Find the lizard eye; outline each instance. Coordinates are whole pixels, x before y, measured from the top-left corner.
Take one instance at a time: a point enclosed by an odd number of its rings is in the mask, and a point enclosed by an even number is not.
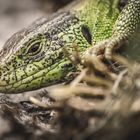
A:
[[[29,55],[29,56],[33,56],[41,52],[41,51],[44,47],[46,43],[46,37],[45,39],[44,35],[41,34],[37,36],[30,39],[24,44],[26,47],[27,48],[25,53]]]
[[[40,53],[40,52],[45,45],[46,40],[43,36],[39,35],[41,36],[37,36],[37,37],[30,40],[25,44],[27,46],[27,50],[26,53],[31,56],[35,55],[39,53]]]
[[[30,54],[34,54],[38,53],[41,49],[41,45],[40,47],[41,43],[39,42],[38,42],[31,44],[31,46],[29,48],[27,53]]]

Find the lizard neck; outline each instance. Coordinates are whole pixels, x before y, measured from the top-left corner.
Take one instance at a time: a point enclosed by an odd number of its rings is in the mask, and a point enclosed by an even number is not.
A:
[[[110,37],[112,33],[113,26],[119,14],[118,5],[119,0],[81,0],[83,1],[76,6],[75,7],[76,14],[80,20],[87,24],[92,35],[93,44],[97,42]]]

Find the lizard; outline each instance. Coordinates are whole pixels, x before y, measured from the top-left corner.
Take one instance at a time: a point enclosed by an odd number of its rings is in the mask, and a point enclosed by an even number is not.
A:
[[[48,17],[44,17],[32,23],[29,27],[25,28],[12,36],[5,44],[0,52],[0,92],[3,93],[15,93],[13,94],[39,89],[39,88],[49,86],[57,83],[66,81],[68,73],[76,70],[75,66],[72,63],[66,56],[64,52],[64,47],[71,55],[74,50],[73,44],[77,45],[79,52],[81,56],[85,54],[98,56],[103,50],[103,54],[107,59],[111,59],[112,54],[112,50],[118,47],[123,43],[130,38],[137,29],[140,22],[140,0],[129,0],[127,4],[123,9],[121,13],[118,8],[119,0],[81,0],[74,3],[70,9],[66,9],[53,14],[53,15]]]

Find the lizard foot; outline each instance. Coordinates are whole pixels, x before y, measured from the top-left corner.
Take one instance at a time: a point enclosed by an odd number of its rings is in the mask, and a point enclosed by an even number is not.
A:
[[[101,58],[106,58],[108,60],[112,60],[112,56],[113,50],[119,48],[122,43],[122,40],[119,38],[114,38],[112,39],[113,38],[102,41],[98,43],[94,46],[92,48],[88,49],[85,55],[90,55]]]

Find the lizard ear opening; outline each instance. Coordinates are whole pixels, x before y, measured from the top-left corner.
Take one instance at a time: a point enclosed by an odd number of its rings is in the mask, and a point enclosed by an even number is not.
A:
[[[84,37],[90,45],[91,43],[92,45],[92,37],[88,27],[84,25],[81,27],[81,30]]]

